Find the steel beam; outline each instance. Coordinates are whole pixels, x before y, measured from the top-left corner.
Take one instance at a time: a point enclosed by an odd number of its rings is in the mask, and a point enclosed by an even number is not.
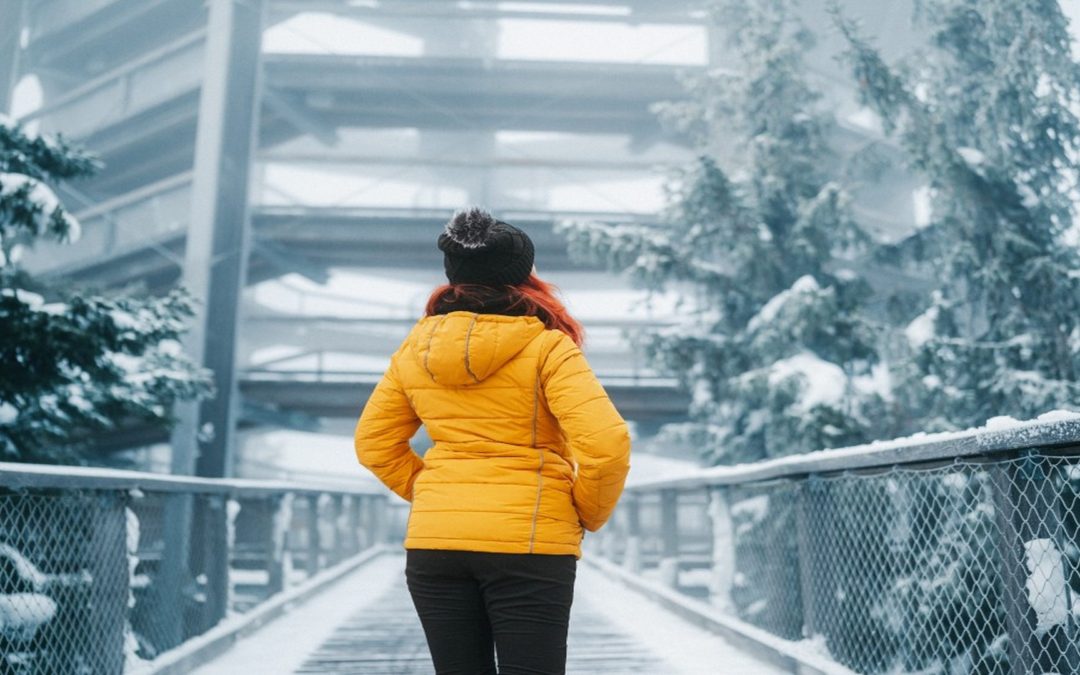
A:
[[[260,51],[264,9],[262,0],[210,0],[204,79],[201,90],[192,191],[191,215],[185,254],[184,284],[198,303],[196,319],[186,345],[191,357],[213,371],[217,395],[200,405],[186,404],[177,413],[181,421],[173,435],[173,473],[192,473],[207,477],[231,476],[235,424],[238,408],[236,362],[240,298],[245,281],[250,241],[250,216],[248,206],[248,179],[255,141],[260,86]]]
[[[338,378],[330,374],[324,382],[311,379],[287,379],[292,373],[283,373],[283,379],[274,378],[274,373],[248,371],[241,382],[241,389],[246,399],[275,407],[281,410],[293,410],[317,417],[340,418],[357,416],[379,378],[379,374],[341,374]],[[645,380],[639,383],[612,381],[602,377],[605,388],[616,407],[625,419],[647,424],[659,422],[682,422],[687,420],[688,397],[673,384],[662,380]]]
[[[26,5],[26,0],[0,0],[0,114],[7,114],[11,107],[13,90],[18,80],[20,67],[21,45],[21,33],[25,23]]]
[[[395,30],[407,30],[408,26],[401,20],[418,19],[464,20],[469,19],[524,19],[572,21],[576,22],[694,24],[704,21],[705,12],[693,2],[594,2],[580,3],[576,0],[567,4],[588,5],[592,10],[580,6],[565,10],[552,8],[541,10],[499,8],[495,3],[475,4],[450,3],[443,0],[429,0],[418,2],[384,2],[377,6],[352,5],[340,0],[279,0],[273,3],[269,23],[279,23],[301,13],[314,12],[327,13],[383,25],[389,24]],[[556,5],[545,1],[545,5]]]

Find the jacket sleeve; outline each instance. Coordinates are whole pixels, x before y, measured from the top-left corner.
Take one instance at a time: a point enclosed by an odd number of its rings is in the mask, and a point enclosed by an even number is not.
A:
[[[358,460],[391,490],[406,500],[411,501],[414,481],[424,467],[423,461],[411,448],[408,442],[422,423],[415,413],[396,375],[396,353],[388,368],[368,399],[355,428],[354,443]]]
[[[608,520],[622,492],[630,465],[630,439],[627,425],[614,406],[577,345],[562,332],[541,366],[541,381],[548,406],[566,435],[577,466],[577,476],[572,488],[574,504],[582,524],[588,531],[596,531]]]

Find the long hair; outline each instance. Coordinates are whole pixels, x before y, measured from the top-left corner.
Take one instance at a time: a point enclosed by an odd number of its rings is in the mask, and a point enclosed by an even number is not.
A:
[[[499,295],[507,310],[518,315],[537,316],[547,328],[563,331],[580,347],[584,341],[584,330],[581,324],[573,318],[557,296],[558,289],[555,285],[541,279],[534,274],[530,274],[522,284],[495,287],[475,284],[445,284],[436,288],[430,296],[425,308],[425,316],[436,315],[442,307],[456,307],[479,306],[490,303],[493,294]]]

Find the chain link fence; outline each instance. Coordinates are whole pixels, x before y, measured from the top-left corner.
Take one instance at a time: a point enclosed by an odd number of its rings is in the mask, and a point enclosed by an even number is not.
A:
[[[173,480],[147,474],[80,471],[79,475],[63,475],[22,465],[4,465],[0,473],[0,674],[106,675],[152,671],[154,658],[207,631],[224,619],[247,612],[279,592],[386,540],[389,523],[384,494],[244,481]]]
[[[859,674],[965,675],[1080,674],[1080,425],[1070,424],[1067,431],[1073,442],[1049,447],[1023,447],[1038,432],[1016,437],[1015,447],[983,452],[968,438],[930,448],[899,449],[882,462],[872,449],[815,467],[812,459],[792,468],[714,470],[711,476],[631,486],[595,551],[633,571],[708,602],[713,609],[792,642],[792,653],[811,650]],[[1050,437],[1061,439],[1060,426]]]

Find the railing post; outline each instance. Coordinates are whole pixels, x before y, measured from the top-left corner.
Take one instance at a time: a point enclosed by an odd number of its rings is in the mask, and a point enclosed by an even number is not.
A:
[[[623,568],[635,574],[641,571],[641,539],[640,516],[640,498],[636,493],[630,492],[624,496],[621,508],[625,511],[626,539],[622,563]]]
[[[89,620],[85,629],[90,635],[89,643],[96,652],[92,669],[95,674],[110,675],[123,673],[125,660],[124,641],[128,610],[129,582],[127,551],[127,523],[123,500],[116,493],[105,493],[98,497],[95,511],[92,515],[92,536],[89,565],[92,582],[90,589]]]
[[[1068,606],[1061,548],[1058,543],[1063,531],[1056,488],[1047,459],[1038,460],[1026,455],[1023,459],[992,468],[996,514],[1000,540],[998,547],[1001,557],[1002,598],[1004,605],[1009,648],[1009,672],[1015,675],[1026,675],[1031,672],[1080,672],[1080,648],[1076,645],[1075,621]],[[1044,622],[1060,614],[1064,622],[1050,626],[1040,625],[1040,618],[1033,605],[1042,607]],[[1054,593],[1061,590],[1060,597],[1042,598],[1039,593]]]
[[[223,617],[227,615],[234,609],[236,600],[231,571],[237,550],[236,545],[236,521],[242,507],[239,500],[235,494],[231,494],[225,501],[226,523],[226,544],[224,560],[225,587],[226,591],[223,601],[224,608]]]
[[[307,528],[307,550],[306,569],[309,577],[313,576],[318,573],[320,566],[321,540],[319,529],[319,508],[320,494],[316,493],[308,495]]]
[[[163,533],[164,544],[163,556],[154,580],[163,649],[170,649],[186,640],[186,629],[185,615],[189,602],[183,590],[190,583],[191,538],[194,498],[192,493],[178,492],[165,495]]]
[[[387,528],[388,524],[388,498],[381,496],[375,496],[372,506],[373,525],[372,530],[372,539],[373,545],[386,543],[388,536]]]
[[[661,583],[673,588],[677,587],[679,567],[678,492],[674,489],[664,489],[660,491],[661,523],[661,557],[659,567],[659,576]]]
[[[191,543],[193,572],[203,589],[204,600],[193,634],[201,634],[218,623],[226,615],[229,578],[229,562],[231,555],[228,545],[228,534],[226,501],[224,495],[204,495],[195,502],[194,521],[198,526],[191,529],[194,535]]]
[[[267,531],[267,539],[265,543],[266,557],[266,569],[268,580],[268,595],[273,595],[282,591],[285,586],[285,549],[288,527],[286,520],[289,499],[289,495],[277,495],[266,499],[266,510],[269,521]]]
[[[347,552],[349,556],[357,554],[361,549],[361,544],[359,539],[360,517],[359,497],[352,495],[345,496],[344,506],[346,522],[344,532]]]
[[[617,560],[619,547],[619,534],[621,517],[617,510],[612,515],[611,522],[601,530],[602,537],[601,542],[601,555],[609,561],[614,562]]]
[[[801,592],[803,625],[803,637],[810,638],[821,632],[817,614],[817,591],[816,580],[819,576],[820,564],[814,542],[815,535],[821,537],[824,533],[815,529],[815,497],[825,488],[815,476],[810,476],[806,481],[796,487],[796,540]]]
[[[724,611],[732,610],[731,591],[733,587],[735,567],[734,530],[725,490],[720,487],[713,487],[708,490],[709,498],[708,514],[710,519],[713,540],[709,594],[710,603]]]
[[[338,494],[331,496],[330,502],[330,519],[332,524],[333,540],[331,556],[332,563],[336,564],[344,559],[346,549],[344,533],[345,528],[342,495]]]

